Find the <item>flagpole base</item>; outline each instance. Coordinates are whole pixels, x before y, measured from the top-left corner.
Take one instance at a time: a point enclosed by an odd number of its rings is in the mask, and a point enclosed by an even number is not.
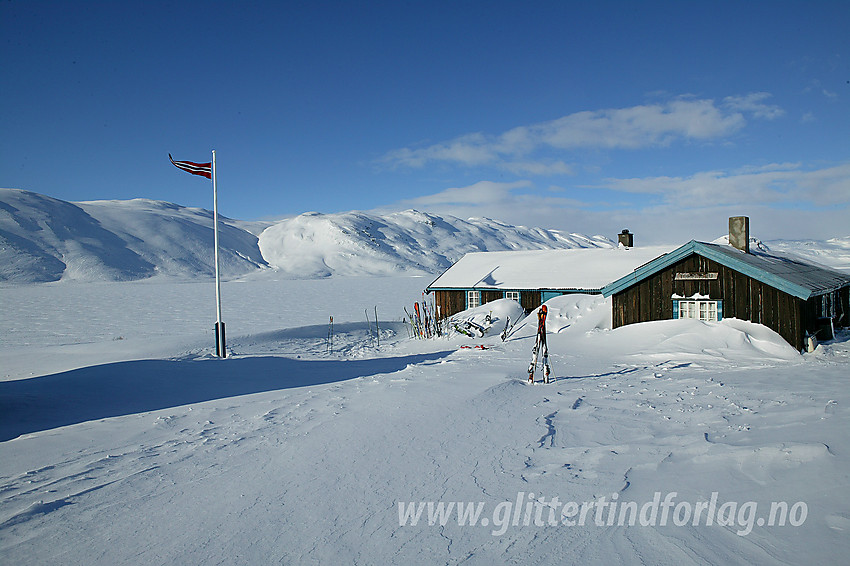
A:
[[[226,358],[226,349],[225,328],[225,324],[222,322],[217,322],[214,326],[215,333],[216,339],[216,355],[221,358]]]

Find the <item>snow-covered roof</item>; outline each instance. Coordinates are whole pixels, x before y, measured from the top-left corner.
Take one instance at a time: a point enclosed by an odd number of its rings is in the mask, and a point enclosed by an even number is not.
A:
[[[850,275],[787,255],[770,253],[759,250],[746,253],[731,246],[700,242],[694,240],[663,256],[658,257],[650,263],[631,273],[625,274],[618,280],[610,282],[602,291],[607,296],[617,293],[639,282],[657,272],[695,253],[708,258],[791,295],[806,300],[811,297],[834,291],[850,284]]]
[[[501,290],[544,289],[568,291],[598,291],[607,284],[633,271],[638,267],[669,251],[672,247],[613,247],[609,248],[594,248],[485,252],[468,253],[430,284],[427,291],[450,289],[497,289]]]

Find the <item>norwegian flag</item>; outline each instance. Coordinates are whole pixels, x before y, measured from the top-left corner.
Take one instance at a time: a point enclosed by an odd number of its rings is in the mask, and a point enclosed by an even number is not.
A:
[[[211,179],[212,171],[211,162],[207,163],[198,163],[187,161],[175,161],[169,152],[169,158],[176,167],[192,174],[206,177],[207,179]]]

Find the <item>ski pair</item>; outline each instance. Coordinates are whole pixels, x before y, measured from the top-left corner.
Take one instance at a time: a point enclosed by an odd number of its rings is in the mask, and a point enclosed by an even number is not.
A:
[[[549,383],[551,371],[548,358],[548,348],[546,340],[546,331],[545,324],[548,308],[544,303],[538,311],[538,330],[535,345],[532,351],[532,359],[528,371],[529,376],[528,379],[529,383],[534,383],[534,374],[538,361],[539,356],[542,352],[542,361],[544,373],[544,383]]]

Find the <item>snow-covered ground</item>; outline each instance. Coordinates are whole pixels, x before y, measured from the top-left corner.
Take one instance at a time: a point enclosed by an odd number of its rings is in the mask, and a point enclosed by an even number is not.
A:
[[[697,564],[843,563],[850,550],[850,392],[850,341],[847,333],[802,357],[770,330],[747,322],[664,321],[610,330],[610,305],[601,297],[581,295],[550,300],[547,328],[555,383],[527,385],[526,375],[536,323],[518,322],[505,343],[499,337],[510,306],[486,306],[467,316],[490,316],[493,331],[483,338],[410,339],[402,315],[431,280],[426,277],[334,277],[312,281],[278,280],[269,270],[222,285],[230,358],[212,358],[213,283],[154,279],[121,283],[60,283],[2,287],[0,317],[0,556],[8,564],[533,564],[596,563]],[[377,346],[366,322],[378,307],[381,346]],[[334,316],[334,347],[328,352],[328,316]]]

